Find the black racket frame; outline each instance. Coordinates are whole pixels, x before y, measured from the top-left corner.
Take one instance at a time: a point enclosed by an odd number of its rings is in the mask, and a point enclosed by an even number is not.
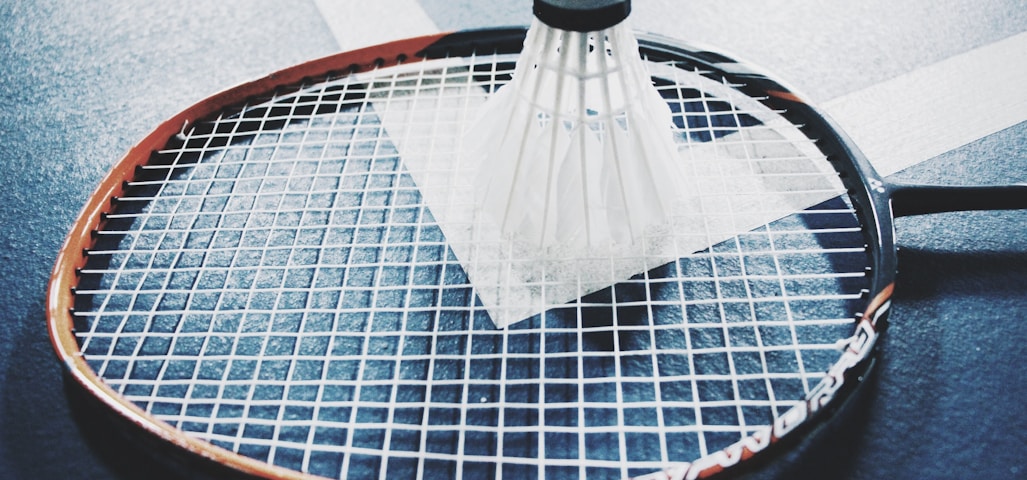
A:
[[[862,227],[868,258],[869,289],[863,293],[866,311],[856,315],[855,322],[871,322],[875,337],[886,328],[889,302],[897,271],[897,259],[893,218],[900,216],[962,210],[1027,209],[1027,185],[964,187],[910,185],[893,183],[882,178],[836,122],[781,82],[744,62],[718,52],[661,36],[639,34],[640,52],[652,61],[679,64],[717,81],[725,79],[741,92],[783,116],[814,141],[838,173]],[[701,477],[745,474],[779,456],[779,452],[809,438],[861,390],[875,362],[872,352],[845,370],[836,389],[821,408],[812,409],[813,414],[768,447],[753,451],[729,452],[740,456],[725,464],[707,465],[698,473]],[[521,51],[527,28],[516,27],[458,32],[439,36],[423,49],[363,64],[340,65],[324,73],[323,77],[336,78],[386,65],[413,61],[410,57],[428,59],[491,54],[514,54]],[[225,466],[184,447],[175,458],[174,464],[188,464],[187,470],[212,472],[219,477],[254,474],[252,469]],[[131,438],[146,437],[146,444],[162,443],[123,412],[108,410],[104,418],[124,426]],[[92,404],[90,411],[107,410],[91,395],[69,394],[70,400],[81,405]],[[68,381],[68,387],[84,393],[95,389],[79,377],[79,383]],[[286,91],[293,87],[283,84],[274,91]],[[256,476],[275,476],[270,473],[257,471]],[[133,447],[141,447],[138,443],[128,440]]]

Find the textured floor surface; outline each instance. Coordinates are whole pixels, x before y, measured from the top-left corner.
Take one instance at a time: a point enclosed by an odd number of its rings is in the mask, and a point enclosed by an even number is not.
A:
[[[334,10],[324,1],[117,2],[25,1],[0,0],[0,166],[0,292],[0,318],[7,324],[0,338],[0,478],[152,478],[151,465],[110,449],[96,422],[76,417],[75,398],[64,394],[60,369],[46,335],[43,301],[50,268],[65,234],[93,186],[125,151],[166,117],[219,90],[299,62],[368,43],[374,31],[376,41],[432,31],[528,23],[530,16],[529,0],[338,2]],[[891,324],[867,399],[853,406],[843,426],[830,428],[822,442],[761,476],[796,478],[1019,478],[1027,473],[1027,412],[1022,362],[1027,356],[1027,234],[1027,212],[949,213],[898,221],[900,279]],[[636,28],[719,47],[772,70],[817,102],[836,106],[863,91],[1027,32],[1027,1],[868,1],[839,6],[830,1],[635,1]],[[967,183],[1027,182],[1027,109],[1017,122],[897,173],[894,178],[918,182]],[[948,118],[923,118],[928,131],[959,119],[959,111]],[[1027,65],[1027,49],[1013,49],[1008,67]],[[970,100],[987,95],[966,84],[964,93]],[[908,90],[909,97],[925,97],[922,91]],[[913,125],[894,125],[896,135]]]

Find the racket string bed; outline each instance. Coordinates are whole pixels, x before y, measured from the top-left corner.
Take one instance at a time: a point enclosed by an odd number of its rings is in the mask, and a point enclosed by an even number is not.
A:
[[[778,115],[704,70],[649,60],[655,82],[674,115],[676,140],[697,185],[692,207],[643,240],[644,248],[627,259],[594,259],[598,267],[570,276],[559,261],[530,262],[539,273],[524,282],[527,320],[497,331],[489,318],[498,310],[485,294],[500,285],[488,268],[518,263],[516,247],[479,242],[483,225],[459,190],[474,186],[452,172],[463,126],[483,99],[508,77],[516,56],[483,54],[467,59],[428,60],[315,82],[194,122],[141,169],[98,234],[76,292],[77,339],[89,364],[112,388],[158,419],[217,446],[269,463],[326,477],[369,476],[623,477],[710,455],[767,426],[806,398],[839,356],[836,343],[852,334],[853,318],[866,275],[862,232],[832,170],[812,142]],[[505,266],[498,274],[517,276],[518,270]]]

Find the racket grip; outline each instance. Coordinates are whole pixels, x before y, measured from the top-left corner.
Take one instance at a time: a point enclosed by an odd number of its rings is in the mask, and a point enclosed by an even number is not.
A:
[[[957,211],[1027,209],[1027,184],[1019,184],[999,186],[940,186],[893,184],[890,189],[892,210],[894,217]]]

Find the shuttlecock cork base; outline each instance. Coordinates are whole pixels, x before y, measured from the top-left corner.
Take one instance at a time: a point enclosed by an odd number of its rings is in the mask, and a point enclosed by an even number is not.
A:
[[[530,27],[510,83],[499,89],[483,107],[482,114],[468,134],[469,151],[479,157],[478,200],[482,212],[497,224],[503,234],[542,247],[602,249],[614,245],[638,242],[647,226],[665,220],[680,187],[670,109],[655,88],[639,54],[637,41],[627,22],[631,2],[623,0],[535,0],[535,19]]]

